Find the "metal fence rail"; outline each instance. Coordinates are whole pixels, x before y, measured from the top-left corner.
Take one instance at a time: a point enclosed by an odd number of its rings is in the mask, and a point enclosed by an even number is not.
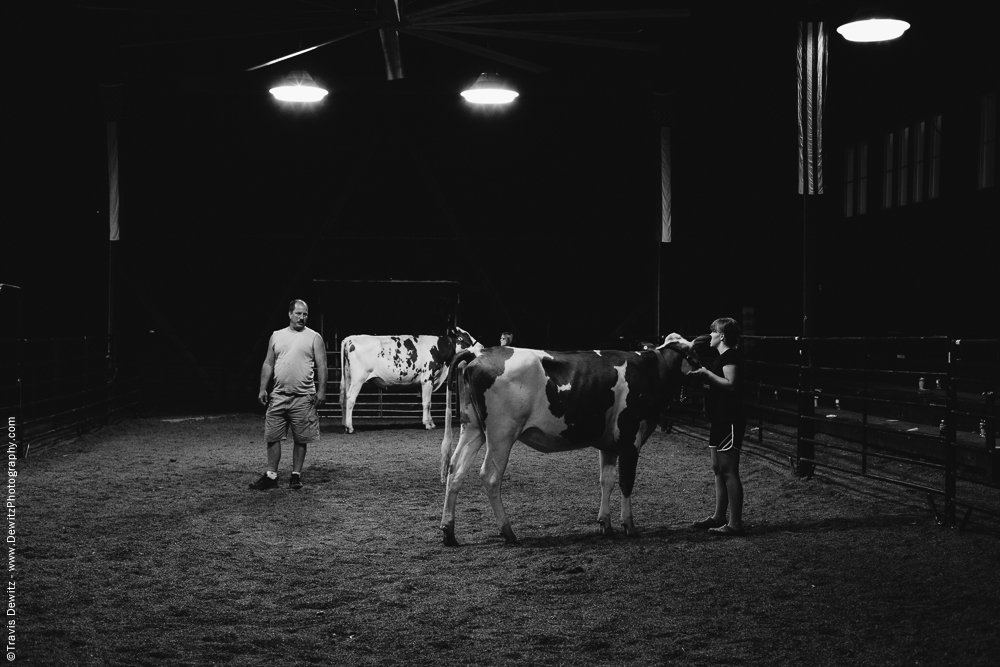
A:
[[[895,484],[926,493],[930,506],[943,524],[955,525],[957,507],[967,510],[959,525],[964,526],[973,510],[1000,518],[1000,451],[996,440],[997,418],[996,393],[1000,368],[1000,340],[961,340],[944,337],[820,338],[744,336],[746,360],[745,387],[752,449],[786,457],[795,473],[809,477],[818,466]],[[704,417],[699,387],[687,387],[685,398],[673,406],[696,420]],[[939,514],[934,498],[944,498],[943,515]]]
[[[26,457],[31,447],[42,447],[67,437],[81,434],[137,409],[139,398],[139,376],[130,363],[120,364],[127,359],[131,360],[131,346],[108,338],[75,337],[71,338],[21,339],[3,342],[4,348],[15,352],[0,367],[0,412],[19,424],[19,456]]]

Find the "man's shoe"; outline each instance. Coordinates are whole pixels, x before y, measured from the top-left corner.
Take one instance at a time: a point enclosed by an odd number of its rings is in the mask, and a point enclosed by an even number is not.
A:
[[[278,482],[277,478],[272,478],[265,474],[264,473],[257,481],[253,482],[248,485],[250,489],[259,490],[266,490],[278,487]]]
[[[725,518],[717,520],[712,517],[706,519],[701,521],[697,521],[691,524],[692,529],[700,530],[718,528],[727,525],[727,521]]]
[[[301,479],[301,475],[298,473],[292,473],[290,479],[289,484],[289,488],[295,490],[302,489],[303,485]]]

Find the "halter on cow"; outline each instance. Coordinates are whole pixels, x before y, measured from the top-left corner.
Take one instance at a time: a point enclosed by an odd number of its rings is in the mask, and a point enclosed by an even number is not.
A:
[[[622,497],[621,521],[626,533],[635,531],[630,502],[640,449],[659,424],[659,418],[697,360],[691,345],[674,333],[656,350],[639,352],[605,351],[554,352],[508,347],[489,348],[478,352],[460,352],[451,363],[456,368],[467,362],[466,369],[456,372],[462,426],[458,445],[451,452],[450,390],[447,397],[446,422],[442,448],[442,481],[447,483],[441,527],[446,545],[457,545],[454,532],[456,502],[461,485],[483,443],[487,447],[480,474],[501,533],[509,543],[517,541],[502,505],[500,485],[513,443],[518,440],[544,453],[594,447],[600,451],[602,495],[598,517],[602,533],[611,534],[610,495],[615,483],[616,464]]]
[[[340,399],[345,433],[353,433],[352,411],[362,386],[366,381],[371,381],[381,388],[396,385],[420,384],[422,397],[422,421],[427,429],[436,428],[430,414],[431,393],[447,380],[451,360],[459,350],[483,347],[466,331],[457,327],[443,336],[409,335],[389,336],[356,335],[345,337],[341,344],[341,372]]]

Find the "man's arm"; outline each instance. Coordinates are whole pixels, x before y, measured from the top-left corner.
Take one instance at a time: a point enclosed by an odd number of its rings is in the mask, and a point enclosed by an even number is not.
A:
[[[328,374],[326,346],[322,336],[317,334],[313,344],[314,359],[317,382],[317,404],[322,404],[326,399],[327,378]]]
[[[267,405],[268,399],[267,387],[273,377],[273,373],[275,360],[273,334],[268,343],[268,348],[265,360],[263,364],[261,372],[260,387],[258,396],[259,400],[262,404]]]

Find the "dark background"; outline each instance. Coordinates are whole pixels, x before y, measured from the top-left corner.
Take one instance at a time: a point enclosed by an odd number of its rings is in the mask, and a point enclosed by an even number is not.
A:
[[[692,3],[690,16],[572,26],[588,36],[659,44],[654,54],[495,39],[477,42],[551,68],[539,75],[402,35],[403,81],[387,81],[377,33],[366,33],[252,73],[245,69],[344,31],[314,29],[316,3],[113,3],[102,9],[78,5],[17,11],[11,18],[11,86],[7,91],[8,197],[1,282],[22,287],[2,290],[6,338],[107,334],[110,281],[114,334],[159,333],[190,363],[228,367],[253,379],[270,331],[285,325],[288,300],[304,297],[328,339],[352,333],[443,333],[450,301],[447,286],[428,287],[424,309],[421,294],[344,280],[436,280],[461,282],[459,323],[489,344],[509,329],[525,347],[626,347],[657,334],[657,275],[661,284],[659,332],[704,333],[713,319],[754,307],[756,334],[801,334],[803,203],[796,190],[796,21],[816,17],[831,23],[825,193],[809,219],[818,235],[815,335],[996,335],[997,189],[976,189],[980,99],[996,86],[995,32],[986,4],[957,13],[908,9],[911,28],[899,41],[874,45],[847,43],[833,30],[857,8],[851,3]],[[870,137],[870,171],[877,177],[880,133],[932,113],[945,114],[941,199],[881,213],[873,184],[869,215],[846,219],[842,215],[843,145]],[[456,93],[483,71],[501,71],[522,93],[512,108],[487,114],[468,108]],[[323,105],[299,110],[275,102],[266,90],[291,69],[306,69],[332,92]],[[121,242],[108,243],[106,121],[118,121],[121,180]],[[671,127],[675,242],[660,246],[659,127]],[[525,3],[498,1],[474,10],[501,13],[671,6],[655,2]],[[329,2],[327,8],[364,11],[371,3]],[[438,4],[404,1],[404,10]]]

